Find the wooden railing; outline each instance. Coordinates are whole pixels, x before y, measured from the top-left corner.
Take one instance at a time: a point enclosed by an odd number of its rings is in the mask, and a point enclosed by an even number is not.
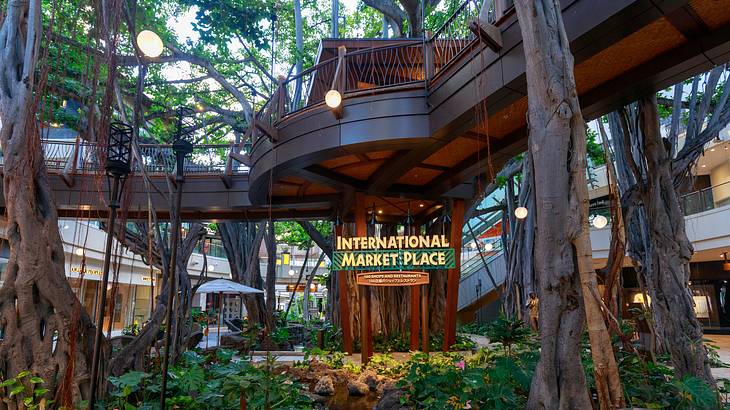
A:
[[[479,41],[473,27],[474,21],[486,20],[484,24],[497,24],[513,9],[513,0],[483,0],[487,2],[484,9],[478,0],[465,0],[454,13],[434,34],[424,41],[373,48],[349,52],[341,46],[337,56],[319,63],[287,79],[280,78],[275,92],[253,116],[252,123],[240,144],[233,146],[229,154],[225,173],[229,176],[234,161],[250,166],[250,159],[247,154],[241,152],[245,144],[255,145],[263,135],[275,144],[278,138],[276,123],[285,117],[324,102],[326,93],[334,88],[343,96],[356,92],[421,83],[425,85],[462,55],[466,50]],[[338,118],[342,107],[332,110]]]

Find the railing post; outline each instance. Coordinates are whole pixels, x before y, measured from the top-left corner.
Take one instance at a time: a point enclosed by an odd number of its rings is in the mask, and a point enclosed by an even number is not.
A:
[[[427,30],[426,34],[427,40],[424,44],[424,72],[426,81],[430,81],[434,77],[435,73],[435,61],[434,44],[433,33]]]
[[[282,118],[286,114],[286,110],[287,98],[285,86],[285,77],[280,75],[278,78],[277,97],[276,119],[278,120]]]

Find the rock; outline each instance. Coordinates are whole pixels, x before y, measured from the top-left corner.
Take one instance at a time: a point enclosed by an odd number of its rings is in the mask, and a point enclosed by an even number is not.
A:
[[[375,391],[377,389],[378,385],[382,379],[382,377],[377,375],[374,371],[370,370],[366,370],[365,372],[361,373],[357,380],[360,382],[366,384],[371,391]]]
[[[363,396],[369,393],[369,389],[368,385],[362,382],[355,380],[351,380],[353,381],[348,382],[347,386],[348,390],[350,396]]]
[[[397,390],[397,387],[395,382],[391,380],[386,379],[382,379],[377,385],[376,389],[379,396],[384,396],[386,392],[390,391],[391,390]]]
[[[314,393],[312,393],[307,391],[303,391],[303,394],[310,398],[315,404],[322,404],[326,403],[327,399],[325,396]]]
[[[404,392],[399,389],[387,389],[384,393],[381,399],[375,406],[372,410],[403,410],[408,408],[403,406],[402,407],[400,400]]]
[[[333,381],[330,376],[325,375],[320,378],[316,384],[313,391],[316,394],[324,396],[329,396],[334,394],[335,390]]]

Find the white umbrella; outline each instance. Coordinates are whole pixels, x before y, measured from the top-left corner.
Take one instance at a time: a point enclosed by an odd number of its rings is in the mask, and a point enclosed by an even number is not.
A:
[[[245,294],[264,293],[264,291],[247,286],[225,279],[217,279],[201,285],[197,290],[196,293],[219,293],[219,305],[218,338],[218,345],[220,345],[220,337],[222,321],[223,294]]]
[[[228,280],[224,279],[217,279],[201,285],[197,290],[196,293],[213,293],[236,294],[264,293],[264,291],[257,289]]]

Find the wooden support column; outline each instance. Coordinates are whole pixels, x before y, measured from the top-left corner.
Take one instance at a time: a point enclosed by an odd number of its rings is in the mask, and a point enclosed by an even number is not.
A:
[[[422,324],[421,328],[422,344],[422,351],[425,353],[429,353],[429,344],[430,340],[429,331],[429,322],[428,324],[429,316],[428,302],[429,290],[428,285],[421,285],[421,320]],[[417,288],[417,286],[414,286],[413,289]]]
[[[361,331],[360,335],[361,347],[361,358],[362,364],[367,364],[372,354],[372,344],[370,306],[370,288],[367,286],[362,286],[359,288],[360,302],[360,315]],[[355,202],[355,212],[356,236],[367,236],[367,230],[365,201],[364,194],[360,193],[356,193]]]
[[[447,277],[447,288],[446,309],[443,351],[448,351],[451,345],[455,344],[456,338],[456,323],[458,296],[459,281],[460,277],[460,262],[462,243],[462,234],[464,214],[464,203],[462,199],[454,199],[451,208],[450,244],[454,251],[455,268],[448,270]]]
[[[421,287],[417,285],[415,286],[410,286],[410,350],[413,351],[419,350],[420,312],[419,305],[420,307],[420,293]],[[417,235],[419,230],[415,227],[410,227],[410,235]]]
[[[421,294],[419,285],[414,286],[410,286],[410,307],[411,311],[410,318],[410,350],[414,351],[418,350],[419,343],[420,317],[420,309],[419,309]]]
[[[339,295],[339,305],[343,338],[343,346],[348,355],[353,355],[353,346],[352,329],[350,320],[349,297],[349,291],[347,283],[347,271],[342,270],[337,272]],[[336,237],[341,237],[343,232],[343,226],[341,225],[335,227],[335,233]]]

